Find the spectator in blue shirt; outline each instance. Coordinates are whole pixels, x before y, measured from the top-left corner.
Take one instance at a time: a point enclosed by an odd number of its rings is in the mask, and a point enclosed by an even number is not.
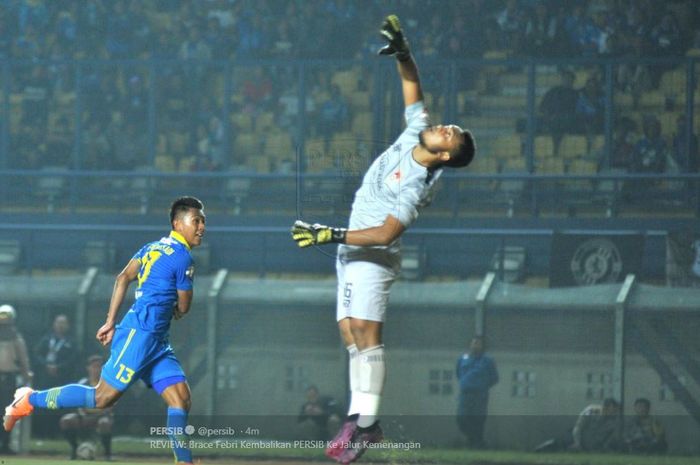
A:
[[[466,435],[470,448],[481,448],[485,447],[483,436],[484,426],[487,414],[489,391],[499,380],[496,366],[492,358],[484,354],[484,341],[482,336],[476,336],[471,340],[469,352],[464,354],[458,359],[456,367],[456,375],[459,382],[459,396],[457,414],[457,420],[459,428]]]

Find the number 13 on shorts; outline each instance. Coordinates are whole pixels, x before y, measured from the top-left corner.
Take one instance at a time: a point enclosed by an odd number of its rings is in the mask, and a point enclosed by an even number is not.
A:
[[[121,362],[120,367],[120,368],[116,376],[117,379],[121,382],[125,384],[128,384],[131,380],[133,376],[134,372],[135,371],[127,367],[122,363]]]

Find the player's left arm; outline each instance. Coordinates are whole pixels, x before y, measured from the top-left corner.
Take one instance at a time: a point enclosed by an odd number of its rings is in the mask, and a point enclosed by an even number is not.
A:
[[[116,278],[105,323],[97,332],[96,337],[102,345],[106,345],[110,343],[114,334],[116,319],[117,314],[126,294],[130,283],[136,280],[141,267],[140,261],[132,258],[129,262]]]
[[[177,292],[178,298],[175,306],[173,310],[173,315],[176,320],[178,320],[183,317],[189,312],[193,298],[193,290],[182,290],[178,289]]]
[[[409,48],[408,42],[404,34],[399,20],[396,15],[389,15],[385,19],[380,30],[380,34],[388,43],[377,52],[381,55],[393,55],[397,60],[397,69],[401,79],[404,102],[406,107],[423,100],[423,95],[417,66]]]
[[[380,226],[357,230],[348,230],[344,228],[340,228],[330,227],[318,224],[311,224],[298,220],[294,224],[291,231],[292,237],[297,243],[298,247],[304,248],[313,245],[320,245],[330,243],[341,243],[356,246],[385,246],[390,244],[403,234],[406,228],[397,218],[391,215],[387,215],[386,219]]]
[[[173,318],[178,320],[189,312],[193,298],[193,290],[194,268],[192,257],[188,254],[183,254],[177,263],[174,280],[177,291],[177,300],[174,305],[173,312]]]

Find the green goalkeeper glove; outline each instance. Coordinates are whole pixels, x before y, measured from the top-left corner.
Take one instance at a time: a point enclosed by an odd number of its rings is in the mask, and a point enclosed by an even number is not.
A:
[[[309,224],[297,219],[291,229],[292,238],[296,241],[298,246],[302,248],[308,247],[312,245],[319,245],[329,243],[345,243],[347,230],[343,228],[332,228],[324,225],[316,224]]]
[[[410,59],[410,52],[408,43],[402,32],[400,23],[398,17],[395,15],[388,15],[384,21],[380,33],[385,40],[387,40],[388,44],[379,50],[377,54],[384,55],[395,55],[399,61],[406,61]]]

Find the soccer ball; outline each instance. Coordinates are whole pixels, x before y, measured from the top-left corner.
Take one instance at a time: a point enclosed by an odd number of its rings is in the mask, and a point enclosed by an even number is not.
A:
[[[81,443],[76,450],[76,454],[79,459],[84,460],[94,460],[96,455],[96,449],[97,451],[96,445],[92,442],[87,441]]]

